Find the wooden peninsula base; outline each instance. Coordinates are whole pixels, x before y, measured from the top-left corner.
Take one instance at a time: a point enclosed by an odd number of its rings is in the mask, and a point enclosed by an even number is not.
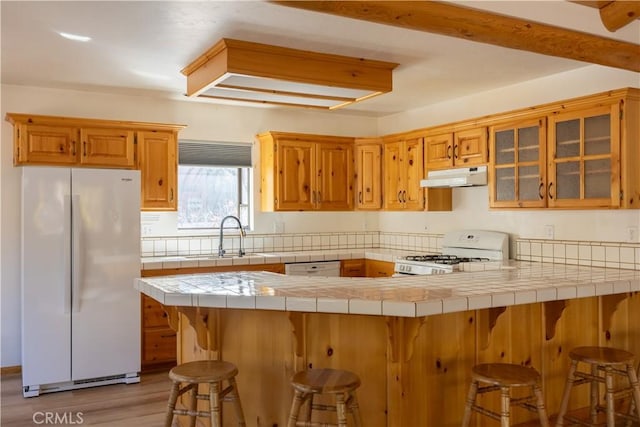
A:
[[[248,426],[285,426],[293,394],[289,380],[295,371],[309,367],[330,367],[351,370],[363,379],[358,395],[364,425],[368,427],[451,427],[460,425],[472,365],[484,362],[510,362],[534,367],[542,373],[545,398],[549,415],[558,412],[569,364],[568,353],[574,346],[599,345],[624,348],[640,357],[640,292],[491,308],[412,318],[402,317],[293,312],[246,309],[179,307],[168,307],[173,327],[178,331],[178,364],[194,360],[223,358],[236,364],[240,370],[237,380]],[[572,395],[571,409],[588,406],[588,387]],[[517,423],[535,419],[535,415],[515,408],[513,420]],[[482,417],[473,416],[473,426],[496,425]],[[498,407],[498,397],[484,396],[483,405]],[[235,418],[230,410],[224,424],[231,426]]]

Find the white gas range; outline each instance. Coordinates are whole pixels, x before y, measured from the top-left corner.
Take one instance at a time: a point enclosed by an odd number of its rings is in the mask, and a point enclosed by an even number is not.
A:
[[[419,275],[442,274],[458,271],[460,263],[471,262],[502,261],[509,258],[509,234],[500,232],[481,230],[460,230],[446,233],[443,238],[442,249],[442,254],[430,255],[410,255],[397,260],[394,267],[395,277],[406,275]]]

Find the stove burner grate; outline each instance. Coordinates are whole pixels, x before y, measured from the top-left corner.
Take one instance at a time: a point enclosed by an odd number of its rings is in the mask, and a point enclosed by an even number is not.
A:
[[[431,262],[439,264],[449,265],[453,265],[464,262],[476,262],[489,261],[489,258],[469,257],[459,257],[455,255],[410,255],[405,257],[406,260],[410,261],[427,262]]]

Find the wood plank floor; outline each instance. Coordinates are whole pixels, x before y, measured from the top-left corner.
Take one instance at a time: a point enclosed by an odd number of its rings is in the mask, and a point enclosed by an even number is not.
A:
[[[97,425],[107,427],[157,427],[163,425],[166,406],[171,382],[168,378],[168,372],[155,372],[142,375],[140,384],[120,384],[70,391],[44,394],[36,398],[23,398],[21,387],[21,374],[2,375],[1,386],[0,425],[9,427],[33,426],[39,424],[32,419],[37,412],[54,412],[63,416],[66,412],[69,420],[75,420],[75,424],[88,425]],[[37,414],[35,419],[42,425],[43,415]],[[78,413],[82,413],[82,423],[78,422]],[[65,425],[74,424],[68,421]]]
[[[23,398],[21,388],[21,374],[9,374],[1,376],[0,413],[0,427],[18,427],[39,425],[32,419],[37,412],[36,421],[42,421],[42,416],[38,413],[51,412],[69,416],[68,420],[73,420],[80,411],[82,415],[82,422],[68,422],[64,425],[94,425],[106,427],[157,427],[163,425],[167,401],[171,382],[168,378],[168,370],[142,374],[140,383],[128,385],[120,384],[63,392],[44,394],[36,398]],[[532,427],[539,426],[539,422],[530,422],[516,427]],[[640,427],[639,423],[633,423],[633,427]],[[577,415],[584,416],[581,410]],[[174,427],[179,426],[174,420]],[[552,418],[552,424],[556,421]]]

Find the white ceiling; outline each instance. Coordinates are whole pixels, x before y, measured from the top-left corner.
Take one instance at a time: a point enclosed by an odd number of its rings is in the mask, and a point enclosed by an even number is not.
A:
[[[394,70],[393,92],[344,108],[341,112],[375,116],[382,116],[589,65],[581,62],[492,46],[463,40],[285,7],[261,1],[209,1],[205,2],[131,1],[3,1],[1,6],[1,80],[3,84],[36,86],[131,94],[143,94],[175,99],[185,99],[186,79],[179,71],[223,37],[239,39],[294,48],[394,62],[401,64]],[[636,43],[640,43],[640,21],[636,21],[615,33],[609,33],[601,23],[597,9],[563,1],[475,1],[456,3]],[[85,43],[71,41],[58,36],[57,31],[91,36],[93,41]]]

